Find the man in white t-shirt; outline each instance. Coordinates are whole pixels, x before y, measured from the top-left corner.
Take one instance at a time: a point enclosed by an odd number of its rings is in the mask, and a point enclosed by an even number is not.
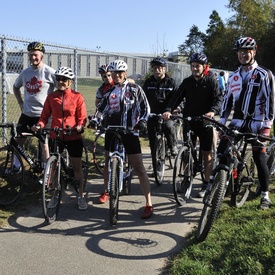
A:
[[[13,86],[14,94],[21,109],[22,113],[19,119],[18,123],[20,126],[20,132],[31,132],[31,126],[36,125],[40,117],[43,107],[45,101],[48,94],[54,91],[56,84],[55,75],[54,77],[55,70],[47,65],[43,63],[42,59],[45,52],[45,49],[43,44],[39,42],[32,42],[28,45],[27,49],[29,53],[30,66],[22,71],[16,80]],[[49,151],[47,142],[42,145],[43,159],[45,164],[49,156]],[[17,141],[22,147],[26,139],[25,138],[18,138]],[[14,159],[15,169],[20,169],[20,167],[16,167],[17,161]],[[23,86],[24,96],[23,98],[20,89]]]

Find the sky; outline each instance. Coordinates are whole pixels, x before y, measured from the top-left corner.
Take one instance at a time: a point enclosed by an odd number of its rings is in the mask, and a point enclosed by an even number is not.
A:
[[[210,21],[209,17],[215,9],[224,22],[233,15],[226,6],[230,0],[195,0],[140,0],[136,1],[126,0],[70,0],[62,1],[58,0],[34,1],[7,0],[1,2],[0,35],[47,43],[65,45],[103,52],[118,53],[144,53],[152,55],[157,55],[167,52],[174,52],[178,50],[178,46],[186,40],[192,26],[197,25],[200,31],[205,32]]]

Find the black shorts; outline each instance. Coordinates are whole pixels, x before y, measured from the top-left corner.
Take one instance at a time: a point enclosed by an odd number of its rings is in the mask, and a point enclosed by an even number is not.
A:
[[[82,139],[77,139],[79,140],[62,141],[62,145],[60,145],[60,150],[58,151],[62,152],[64,149],[64,147],[66,147],[68,151],[70,157],[78,158],[82,158],[83,146],[84,148]],[[54,147],[54,140],[52,139],[50,139],[50,151],[53,152],[54,150],[53,145]]]
[[[34,133],[31,129],[32,126],[37,124],[39,120],[40,117],[30,117],[22,113],[19,119],[17,128],[18,136],[20,136],[20,133],[30,133],[34,134]],[[48,139],[47,135],[41,136],[37,135],[37,138],[44,144],[48,143]]]
[[[122,140],[125,150],[128,155],[136,154],[140,154],[141,153],[141,149],[139,137],[131,134],[121,134]],[[107,131],[105,135],[105,145],[104,147],[106,151],[109,151],[112,138],[115,134]]]
[[[202,151],[210,151],[212,150],[213,140],[213,128],[211,127],[206,127],[202,125],[203,124],[199,122],[197,123],[190,123],[191,129],[194,133],[199,139],[200,143],[200,147]],[[185,136],[186,130],[185,125],[183,129],[184,134]],[[186,140],[186,137],[185,138]]]
[[[33,133],[31,130],[31,128],[32,126],[37,124],[39,120],[40,117],[31,117],[26,115],[22,113],[19,119],[18,124],[18,129],[20,132]]]

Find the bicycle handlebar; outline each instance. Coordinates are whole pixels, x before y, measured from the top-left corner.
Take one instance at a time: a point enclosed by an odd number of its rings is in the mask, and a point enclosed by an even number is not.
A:
[[[207,117],[203,115],[202,118],[216,125],[225,135],[235,137],[242,137],[254,139],[262,139],[266,141],[274,141],[274,138],[272,138],[262,135],[254,133],[242,133],[235,129],[231,129],[225,125],[219,122],[212,118]]]
[[[63,132],[64,135],[71,135],[73,131],[77,132],[77,128],[75,127],[71,128],[73,127],[68,126],[65,128],[61,128],[57,127],[51,128],[41,128],[37,131],[40,132],[42,134],[49,134],[50,132],[54,132],[58,135],[57,136],[61,133],[59,132]],[[79,133],[81,133],[80,131]]]

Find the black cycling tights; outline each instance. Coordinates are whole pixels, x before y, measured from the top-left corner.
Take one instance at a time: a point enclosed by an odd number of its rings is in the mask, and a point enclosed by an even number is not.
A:
[[[253,158],[255,163],[257,167],[258,173],[258,177],[261,188],[261,191],[268,191],[269,176],[269,172],[268,167],[266,163],[266,155],[264,152],[260,152],[256,150],[253,150]]]

